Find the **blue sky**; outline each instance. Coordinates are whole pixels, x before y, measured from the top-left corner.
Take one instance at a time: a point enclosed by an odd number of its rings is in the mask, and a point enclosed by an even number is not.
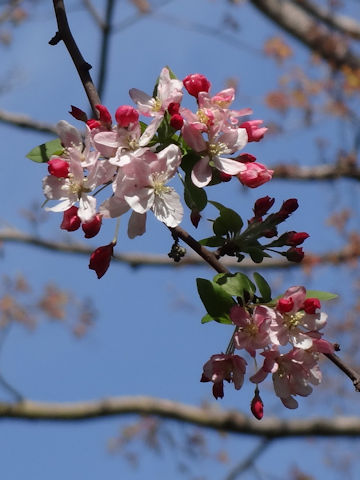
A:
[[[150,395],[196,404],[213,401],[210,385],[199,382],[202,365],[211,355],[225,349],[229,336],[229,327],[215,324],[200,325],[204,311],[195,291],[195,277],[211,278],[214,274],[207,268],[166,269],[146,268],[134,269],[113,264],[100,282],[87,267],[88,259],[16,245],[6,245],[2,265],[2,274],[24,273],[38,293],[49,280],[82,298],[91,298],[99,314],[94,326],[82,340],[75,338],[63,324],[43,321],[32,334],[18,325],[11,328],[1,349],[0,367],[5,377],[29,399],[47,401],[75,401],[115,395]],[[113,113],[120,104],[130,103],[127,91],[134,86],[149,93],[162,67],[168,64],[180,78],[197,71],[208,76],[215,92],[223,88],[228,78],[236,76],[240,85],[235,108],[252,107],[256,118],[263,118],[265,122],[278,118],[264,106],[264,96],[268,90],[276,88],[281,67],[262,54],[262,42],[279,31],[248,5],[232,9],[225,2],[201,0],[170,2],[157,11],[163,16],[145,17],[114,36],[111,42],[109,72],[103,101]],[[17,480],[24,477],[40,480],[118,478],[138,479],[185,478],[176,469],[176,455],[169,448],[159,459],[140,446],[140,467],[135,471],[118,455],[109,455],[106,444],[128,420],[114,418],[92,422],[61,424],[3,420],[0,436],[1,467],[4,480]],[[56,30],[53,14],[49,6],[40,1],[30,19],[15,31],[13,44],[1,48],[2,71],[17,73],[15,85],[1,95],[1,108],[54,123],[61,119],[72,120],[68,113],[71,104],[87,110],[86,98],[64,46],[49,47],[48,42]],[[210,198],[225,203],[248,219],[255,199],[266,195],[275,196],[277,206],[286,198],[297,197],[301,206],[286,225],[287,230],[308,231],[311,235],[304,248],[317,252],[334,249],[343,244],[340,236],[325,223],[331,209],[359,201],[359,186],[343,180],[337,184],[288,182],[274,181],[254,191],[246,191],[233,181],[209,192]],[[1,173],[3,210],[1,220],[25,231],[29,225],[18,212],[33,201],[42,202],[41,180],[46,173],[46,166],[34,164],[24,157],[33,146],[48,140],[46,136],[1,125],[2,149]],[[269,167],[279,162],[317,164],[316,136],[329,138],[329,152],[336,152],[344,140],[343,132],[332,118],[322,118],[311,131],[300,127],[296,116],[288,115],[285,125],[290,133],[268,138],[248,149]],[[298,461],[305,472],[322,479],[325,471],[318,449],[311,444],[293,440],[274,444],[258,462],[262,473],[279,469],[272,478],[284,477]],[[346,268],[321,268],[308,277],[299,270],[292,270],[284,283],[285,274],[273,272],[270,277],[280,292],[287,286],[305,283],[307,287],[345,293],[350,280]],[[199,461],[192,465],[194,478],[220,479],[258,440],[230,436],[224,440],[209,433],[209,442],[212,452],[224,445],[232,458],[226,467],[213,460]],[[96,79],[99,48],[99,34],[94,23],[76,1],[68,1],[70,24],[86,60],[93,65],[92,73]],[[132,241],[127,238],[123,221],[118,251],[141,251],[166,254],[172,245],[167,229],[151,218],[146,235]],[[324,409],[324,397],[315,390],[311,398],[300,399],[300,408],[294,412],[285,411],[276,397],[265,390],[266,414],[291,418],[332,412]],[[188,25],[199,24],[219,28],[224,13],[231,13],[240,22],[241,30],[233,33],[233,44],[224,43],[219,36],[203,34],[171,24],[171,18],[179,18]],[[247,413],[253,387],[245,386],[239,393],[227,386],[221,406],[235,408]],[[42,228],[43,235],[55,239],[68,239],[69,235],[57,229],[62,218],[53,214]],[[297,57],[288,62],[300,63],[307,72],[311,68],[306,51],[289,39]],[[110,242],[114,228],[112,224],[90,243],[95,247]],[[183,225],[199,238],[207,237],[211,225],[205,221],[195,233],[186,219]],[[115,16],[119,19],[134,15],[131,4],[120,3]],[[82,241],[81,233],[76,231],[70,238]],[[0,390],[0,399],[9,399],[8,392]],[[335,473],[327,473],[327,479],[338,478]],[[359,219],[355,217],[352,224],[357,228]],[[331,368],[331,375],[340,374]],[[214,213],[209,208],[207,218]],[[253,478],[250,473],[242,478]]]

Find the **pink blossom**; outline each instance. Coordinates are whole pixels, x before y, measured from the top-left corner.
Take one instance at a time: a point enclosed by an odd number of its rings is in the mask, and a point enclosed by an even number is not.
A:
[[[270,180],[274,171],[266,168],[263,164],[255,162],[250,163],[245,163],[246,169],[240,172],[237,176],[241,183],[251,188],[255,188],[262,185]]]
[[[213,394],[215,398],[223,398],[224,394],[223,389],[223,381],[225,380],[230,383],[233,382],[236,390],[240,389],[243,383],[247,362],[241,357],[237,355],[225,354],[214,354],[203,366],[203,372],[200,382],[207,382],[211,381],[214,383],[213,388]]]
[[[304,312],[303,307],[306,296],[306,291],[304,287],[300,286],[296,286],[288,289],[278,303],[276,308],[277,314],[271,326],[271,331],[270,335],[272,342],[276,345],[285,345],[289,342],[295,347],[306,350],[312,347],[313,343],[312,332],[318,333],[325,326],[327,319],[327,315],[323,312],[311,314]]]
[[[239,327],[234,336],[235,348],[240,349],[246,349],[251,356],[255,357],[255,351],[266,347],[270,342],[269,332],[271,323],[274,319],[276,314],[273,309],[265,306],[256,306],[251,314],[243,307],[236,305],[230,309],[230,317],[233,323]]]
[[[179,80],[175,79],[171,79],[168,68],[164,67],[160,73],[156,97],[154,98],[143,92],[133,87],[129,92],[131,98],[136,103],[140,113],[144,115],[153,117],[153,121],[149,124],[148,128],[152,137],[156,132],[170,103],[180,103],[183,95],[182,91],[183,83]]]
[[[256,142],[260,141],[268,130],[268,128],[259,126],[263,124],[263,120],[251,120],[249,121],[243,122],[240,126],[241,128],[245,128],[247,132],[248,136],[248,141],[251,142],[256,141]]]

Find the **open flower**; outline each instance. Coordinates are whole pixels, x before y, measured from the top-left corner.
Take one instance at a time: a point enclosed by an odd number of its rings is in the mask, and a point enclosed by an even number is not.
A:
[[[211,381],[214,383],[213,388],[213,394],[215,398],[223,398],[224,394],[223,389],[223,381],[225,380],[230,383],[233,383],[236,390],[240,389],[243,383],[247,362],[241,357],[237,355],[225,354],[214,354],[203,366],[203,372],[200,382],[207,382]]]

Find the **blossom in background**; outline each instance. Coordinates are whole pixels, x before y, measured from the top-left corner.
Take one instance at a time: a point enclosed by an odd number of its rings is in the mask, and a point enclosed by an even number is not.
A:
[[[223,381],[225,380],[230,383],[232,382],[236,390],[239,390],[243,384],[247,362],[241,357],[237,355],[227,354],[214,354],[203,366],[203,372],[200,382],[206,382],[213,381],[213,394],[215,398],[223,398],[224,394],[223,389]]]

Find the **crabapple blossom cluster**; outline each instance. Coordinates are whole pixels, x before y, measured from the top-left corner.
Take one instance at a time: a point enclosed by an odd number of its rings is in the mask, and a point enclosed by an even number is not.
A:
[[[171,71],[166,67],[161,71],[153,97],[133,87],[129,92],[135,106],[122,105],[115,112],[115,125],[109,110],[103,105],[97,105],[98,119],[88,119],[85,113],[77,107],[72,107],[71,115],[86,124],[84,138],[76,128],[65,121],[60,121],[57,126],[59,141],[53,151],[49,148],[46,158],[49,175],[42,180],[47,211],[64,213],[61,228],[68,231],[75,231],[81,226],[87,239],[99,234],[104,219],[117,218],[131,210],[128,226],[128,237],[133,238],[145,233],[147,213],[151,211],[157,219],[172,229],[182,222],[183,209],[179,194],[168,183],[183,169],[190,180],[185,182],[185,200],[191,203],[191,220],[196,227],[205,204],[199,205],[193,194],[207,185],[227,181],[236,176],[242,184],[254,188],[270,180],[273,172],[257,162],[253,155],[238,152],[249,142],[261,140],[268,129],[262,126],[262,120],[239,120],[253,112],[249,109],[233,110],[229,108],[235,98],[234,88],[225,89],[214,95],[209,94],[211,83],[201,74],[188,75],[183,82],[175,78]],[[94,251],[90,261],[90,268],[95,270],[99,278],[106,272],[110,259],[104,253],[112,254],[116,238],[109,244]],[[197,100],[196,112],[181,106],[184,88]],[[98,195],[108,185],[111,195],[99,202]],[[149,119],[148,126],[139,120],[141,115]],[[183,161],[186,156],[191,170],[187,171]]]
[[[322,330],[325,326],[327,321],[327,315],[320,311],[321,305],[318,298],[308,297],[306,290],[303,286],[296,286],[288,289],[278,300],[262,304],[249,303],[245,305],[237,303],[230,308],[229,315],[230,321],[235,327],[233,338],[232,352],[213,355],[204,365],[201,382],[213,382],[213,393],[216,398],[222,398],[224,394],[223,387],[224,380],[234,384],[235,389],[240,389],[244,381],[244,377],[248,363],[244,358],[233,352],[243,350],[256,362],[257,354],[261,355],[264,359],[260,368],[250,377],[250,381],[256,384],[255,394],[251,405],[251,409],[255,417],[259,419],[263,417],[263,404],[259,394],[258,386],[271,372],[275,393],[285,406],[291,409],[297,408],[298,403],[294,396],[308,396],[312,391],[312,385],[318,385],[321,380],[321,374],[318,363],[320,353],[334,353],[334,345],[322,338]]]
[[[83,133],[63,119],[57,126],[59,138],[36,147],[26,156],[35,162],[47,163],[48,174],[43,180],[46,210],[63,214],[60,229],[72,232],[82,228],[86,239],[100,234],[104,219],[118,218],[113,240],[95,249],[91,255],[89,266],[100,279],[108,270],[117,240],[120,217],[130,211],[127,229],[128,237],[133,238],[145,234],[147,216],[150,212],[170,229],[174,242],[168,257],[179,262],[186,252],[179,244],[179,230],[175,229],[182,221],[184,212],[180,194],[168,183],[179,177],[185,203],[189,209],[191,222],[196,229],[202,217],[201,213],[209,204],[218,211],[217,217],[211,220],[214,235],[199,241],[203,246],[214,248],[212,257],[235,256],[240,263],[247,254],[256,264],[275,253],[282,255],[289,261],[299,262],[305,257],[301,245],[309,235],[305,232],[289,231],[279,235],[277,227],[298,209],[297,198],[286,199],[275,213],[269,213],[276,199],[265,196],[255,201],[252,217],[245,224],[237,212],[215,201],[208,200],[205,188],[236,178],[245,187],[256,188],[271,180],[273,171],[257,161],[255,156],[243,151],[249,142],[260,142],[268,130],[260,119],[250,120],[251,109],[232,109],[236,91],[231,87],[212,95],[210,81],[199,73],[186,76],[183,81],[178,80],[168,67],[163,67],[151,96],[133,87],[129,92],[134,105],[120,105],[115,112],[115,122],[105,105],[96,105],[97,117],[88,119],[86,113],[73,105],[70,114],[85,125]],[[248,362],[234,351],[245,351],[255,363],[256,372],[249,379],[256,384],[251,410],[256,418],[262,419],[264,406],[257,386],[271,373],[276,394],[287,408],[297,408],[296,395],[307,396],[321,379],[318,363],[319,353],[333,353],[333,346],[321,337],[327,316],[320,312],[319,298],[306,292],[304,287],[290,287],[280,299],[272,300],[270,287],[261,275],[254,273],[256,285],[243,273],[217,275],[213,281],[197,279],[198,292],[207,312],[201,323],[212,321],[234,325],[235,330],[226,353],[214,354],[204,365],[201,382],[212,382],[215,399],[224,396],[223,381],[232,382],[237,390],[243,385]],[[196,100],[196,108],[192,110],[183,104],[185,91]],[[260,369],[256,365],[258,354],[265,358]],[[141,121],[141,116],[149,120],[148,124]],[[326,293],[326,299],[335,297]]]

